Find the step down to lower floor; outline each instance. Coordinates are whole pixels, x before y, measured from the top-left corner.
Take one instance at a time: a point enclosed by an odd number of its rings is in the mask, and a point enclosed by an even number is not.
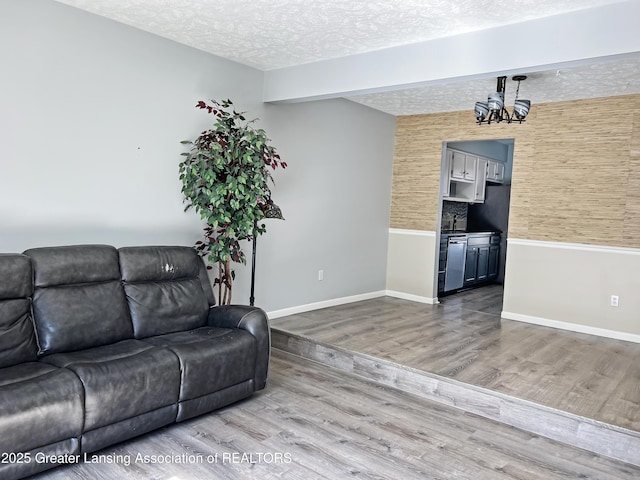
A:
[[[272,328],[272,347],[290,353],[315,361],[351,374],[437,402],[451,406],[542,436],[635,465],[640,467],[640,432],[627,429],[538,404],[484,388],[460,382],[456,380],[401,365],[390,361],[351,351],[280,330]]]

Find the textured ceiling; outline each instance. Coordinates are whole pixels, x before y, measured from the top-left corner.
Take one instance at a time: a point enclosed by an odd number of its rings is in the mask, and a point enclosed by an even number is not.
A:
[[[616,0],[317,0],[56,0],[62,3],[83,9],[237,62],[263,70],[270,70],[435,39],[618,2]],[[556,72],[531,72],[530,77],[521,87],[521,95],[538,103],[542,102],[640,92],[640,58],[627,58],[618,62],[584,67]],[[495,80],[481,80],[359,96],[350,99],[396,115],[468,109],[495,87]],[[507,84],[507,98],[513,85]]]
[[[640,55],[635,58],[630,58],[575,68],[527,73],[527,79],[520,83],[519,98],[532,100],[532,104],[640,93]],[[464,110],[472,109],[476,101],[487,101],[487,95],[496,90],[496,78],[457,82],[382,93],[347,97],[351,100],[394,115],[406,115]],[[510,110],[515,98],[517,84],[508,77],[505,95],[505,104]]]

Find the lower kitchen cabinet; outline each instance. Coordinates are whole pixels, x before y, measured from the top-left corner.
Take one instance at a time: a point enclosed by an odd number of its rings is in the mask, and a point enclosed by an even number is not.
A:
[[[500,235],[469,235],[467,241],[467,249],[465,259],[464,282],[463,287],[469,287],[495,279],[498,274],[498,264],[500,244]]]
[[[497,278],[498,274],[499,258],[500,248],[499,243],[497,246],[493,245],[489,247],[488,271],[488,278],[489,280]]]
[[[457,291],[462,288],[469,288],[483,285],[498,278],[501,234],[487,233],[454,234],[450,236],[445,234],[440,239],[438,274],[438,294],[444,294]],[[446,276],[452,274],[456,274],[451,279]],[[452,255],[450,248],[455,247]],[[450,264],[453,260],[455,265]]]
[[[464,275],[464,287],[468,286],[476,282],[478,259],[478,247],[472,247],[467,244],[467,249],[466,253]]]
[[[480,282],[488,280],[489,262],[489,246],[478,247],[478,263],[476,271],[476,281]]]
[[[447,257],[447,237],[442,237],[440,242],[439,257],[438,280],[438,294],[443,293],[445,288],[446,263]]]

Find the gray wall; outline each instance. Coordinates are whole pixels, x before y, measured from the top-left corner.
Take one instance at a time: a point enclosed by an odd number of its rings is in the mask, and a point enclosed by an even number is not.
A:
[[[259,282],[256,298],[265,298],[262,289],[269,288],[275,305],[285,306],[287,296],[293,296],[302,305],[318,301],[386,289],[386,262],[389,222],[395,118],[346,100],[329,100],[298,104],[268,106],[267,110],[271,136],[290,167],[275,181],[276,202],[282,206],[286,222],[268,221],[268,233],[259,239]],[[289,291],[273,290],[269,284],[287,285]],[[324,281],[318,281],[318,272],[321,268],[324,272]],[[262,245],[275,255],[263,255]],[[287,252],[284,263],[281,252]]]
[[[275,172],[274,200],[283,208],[286,222],[268,221],[268,233],[258,240],[257,304],[269,310],[384,289],[386,248],[394,125],[394,118],[342,100],[293,105],[266,106],[261,103],[263,73],[49,0],[3,0],[0,4],[0,58],[3,74],[0,78],[0,252],[57,244],[104,243],[115,245],[172,244],[191,245],[199,238],[202,226],[195,212],[184,212],[176,168],[183,148],[178,141],[192,138],[213,122],[211,117],[193,107],[199,99],[231,98],[241,110],[248,110],[270,134],[290,169]],[[249,269],[239,268],[234,301],[248,302]],[[317,282],[317,269],[325,268],[325,282]]]

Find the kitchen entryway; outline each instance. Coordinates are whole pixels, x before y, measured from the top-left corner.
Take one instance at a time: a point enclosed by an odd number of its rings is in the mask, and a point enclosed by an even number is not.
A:
[[[479,289],[484,291],[487,286],[496,284],[503,285],[505,272],[514,140],[510,139],[444,142],[441,177],[440,216],[438,225],[439,245],[437,268],[437,298],[442,299],[470,289]]]

